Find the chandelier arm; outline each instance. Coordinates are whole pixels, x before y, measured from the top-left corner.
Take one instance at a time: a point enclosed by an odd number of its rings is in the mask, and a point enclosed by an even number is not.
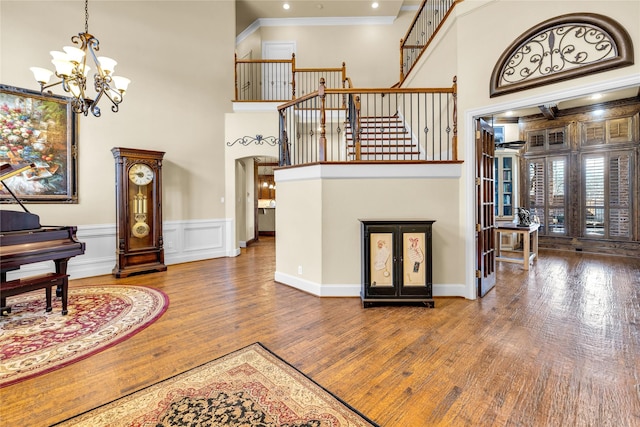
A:
[[[65,80],[61,80],[59,81],[54,83],[48,84],[43,84],[42,82],[38,82],[40,83],[40,90],[41,94],[43,94],[45,90],[58,85],[63,85],[64,81]],[[53,93],[50,91],[47,93],[51,95]]]
[[[116,63],[113,59],[107,58],[106,72],[96,54],[100,49],[99,40],[89,33],[88,22],[89,17],[88,6],[88,0],[85,0],[85,32],[71,37],[71,41],[80,48],[63,48],[69,55],[68,63],[62,62],[60,69],[56,63],[56,72],[49,72],[43,75],[41,71],[36,72],[37,67],[31,67],[42,92],[60,84],[65,92],[71,95],[70,100],[72,110],[76,113],[83,113],[86,117],[90,111],[95,117],[100,117],[101,111],[98,104],[103,95],[111,101],[112,105],[111,109],[114,113],[119,111],[119,105],[122,101],[127,86],[130,81],[120,76],[117,84],[111,74]],[[87,58],[90,55],[96,67],[96,71],[93,75],[94,81],[94,87],[96,94],[95,99],[87,98],[87,76],[91,68],[87,66]],[[53,73],[60,80],[51,84],[47,83],[48,79]],[[49,89],[48,93],[53,94]]]
[[[112,111],[116,112],[118,111],[113,108],[116,107],[121,103],[123,99],[122,95],[121,95],[115,91],[109,86],[108,86],[106,90],[104,92],[104,96],[105,96],[111,101],[113,105],[112,107]],[[113,95],[115,92],[116,96],[114,97]]]

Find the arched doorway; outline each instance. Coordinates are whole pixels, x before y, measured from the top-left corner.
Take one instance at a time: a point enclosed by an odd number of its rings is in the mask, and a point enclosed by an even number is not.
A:
[[[235,160],[235,217],[237,241],[240,247],[245,247],[259,240],[259,235],[275,236],[276,191],[273,170],[278,164],[278,158],[266,156],[252,156]]]

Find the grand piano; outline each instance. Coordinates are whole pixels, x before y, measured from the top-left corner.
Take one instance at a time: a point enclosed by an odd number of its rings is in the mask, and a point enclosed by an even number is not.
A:
[[[85,253],[85,243],[78,241],[76,236],[77,226],[41,226],[39,216],[29,212],[6,184],[4,180],[32,167],[32,165],[22,165],[18,166],[3,164],[0,168],[0,180],[6,189],[22,208],[25,212],[5,210],[0,210],[0,311],[10,312],[10,308],[6,304],[6,291],[2,293],[2,288],[8,289],[7,272],[19,269],[23,265],[46,261],[54,261],[56,274],[66,276],[68,259]],[[59,297],[62,292],[59,285],[56,292]],[[66,297],[64,302],[66,307]]]

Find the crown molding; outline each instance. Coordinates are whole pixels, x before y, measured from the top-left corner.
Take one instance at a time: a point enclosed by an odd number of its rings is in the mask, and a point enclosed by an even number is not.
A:
[[[243,31],[236,37],[236,45],[240,43],[257,30],[262,27],[279,27],[302,26],[343,26],[366,25],[392,25],[396,18],[395,16],[388,16],[368,17],[319,17],[297,18],[259,18]]]

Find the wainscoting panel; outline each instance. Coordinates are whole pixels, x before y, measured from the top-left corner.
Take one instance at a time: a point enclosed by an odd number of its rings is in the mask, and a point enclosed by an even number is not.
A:
[[[163,234],[165,253],[165,264],[168,265],[229,256],[236,256],[240,253],[239,248],[234,248],[234,224],[232,220],[223,219],[215,220],[169,221],[163,222]],[[116,224],[78,225],[77,238],[86,244],[85,254],[69,259],[68,270],[71,279],[110,275],[115,265],[116,255]],[[23,265],[20,270],[7,273],[8,280],[54,271],[53,261]]]

